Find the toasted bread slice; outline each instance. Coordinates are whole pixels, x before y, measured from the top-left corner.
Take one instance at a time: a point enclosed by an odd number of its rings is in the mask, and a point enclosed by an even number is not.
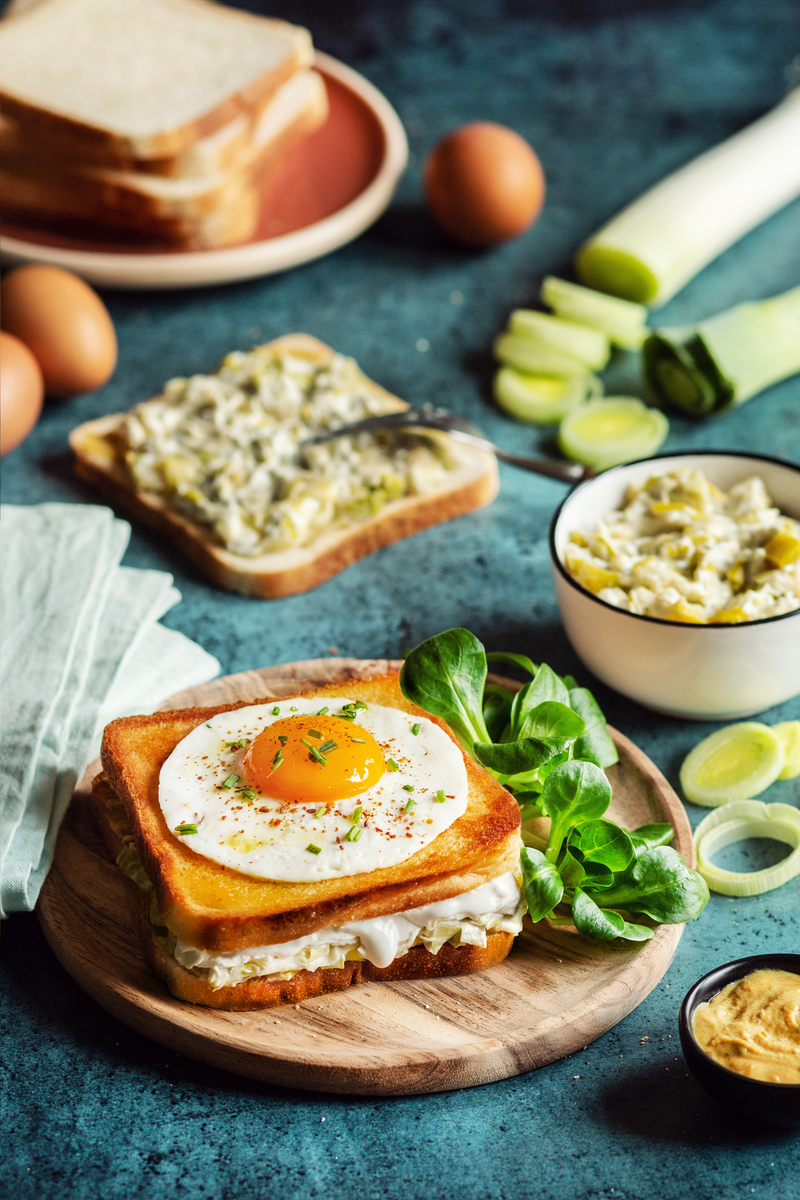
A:
[[[444,445],[454,466],[448,473],[445,486],[428,494],[406,496],[389,503],[370,519],[344,526],[332,526],[311,544],[251,558],[240,556],[212,542],[207,530],[167,506],[160,494],[135,489],[120,451],[118,432],[126,414],[116,414],[82,424],[70,436],[77,474],[96,486],[108,500],[134,517],[143,520],[161,536],[172,541],[210,580],[229,590],[263,598],[277,598],[311,589],[367,554],[432,525],[457,517],[491,502],[499,487],[496,458],[491,453],[458,443],[444,434],[430,434]],[[272,341],[267,348],[324,363],[332,358],[334,350],[306,334],[292,334]],[[401,410],[408,405],[368,379],[364,382],[374,393],[387,399],[395,410]]]
[[[191,730],[217,713],[248,706],[240,704],[204,709],[177,710],[116,720],[105,729],[101,760],[111,786],[124,807],[144,869],[155,888],[160,913],[167,927],[184,941],[200,949],[222,952],[289,941],[332,925],[386,915],[436,902],[466,892],[517,867],[519,851],[519,808],[515,801],[482,767],[464,754],[468,780],[467,811],[428,845],[398,865],[358,875],[304,883],[262,880],[230,870],[199,855],[176,838],[167,826],[158,801],[159,770],[176,746]],[[430,717],[403,697],[396,673],[347,683],[347,696]],[[321,698],[343,692],[341,683],[302,693]],[[455,742],[444,723],[433,718]]]
[[[247,1011],[300,1002],[311,997],[338,991],[367,980],[393,981],[461,975],[481,971],[504,960],[513,945],[513,933],[489,931],[485,947],[466,944],[456,947],[445,943],[435,955],[422,946],[414,947],[385,968],[376,967],[367,960],[346,962],[343,968],[319,968],[313,971],[302,970],[289,979],[255,977],[231,986],[211,988],[204,973],[182,967],[165,946],[151,923],[149,901],[145,893],[129,878],[121,877],[128,905],[144,956],[155,976],[163,981],[174,996],[188,1002],[227,1011]],[[113,857],[118,858],[130,829],[125,811],[105,776],[95,778],[91,800],[97,824]]]
[[[48,141],[58,139],[79,155],[106,151],[137,159],[163,158],[181,153],[243,112],[250,113],[298,68],[312,64],[313,52],[310,36],[304,28],[199,0],[61,0],[51,0],[0,24],[0,95],[6,115],[23,120]]]

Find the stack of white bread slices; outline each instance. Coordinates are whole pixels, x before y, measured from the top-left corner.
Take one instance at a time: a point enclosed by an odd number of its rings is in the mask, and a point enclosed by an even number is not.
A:
[[[263,192],[272,173],[290,149],[326,121],[328,104],[324,81],[312,68],[314,52],[306,29],[202,0],[28,0],[0,24],[0,185],[6,222],[89,235],[94,239],[152,244],[174,249],[206,249],[244,242],[256,232]]]

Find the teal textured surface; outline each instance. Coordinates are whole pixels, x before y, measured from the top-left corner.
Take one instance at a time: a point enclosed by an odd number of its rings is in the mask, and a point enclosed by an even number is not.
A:
[[[126,408],[154,393],[172,375],[210,370],[226,351],[301,329],[356,357],[370,376],[412,402],[445,404],[473,420],[501,445],[527,453],[547,446],[550,435],[508,420],[490,403],[491,341],[513,307],[534,300],[543,274],[568,272],[571,253],[600,223],[670,170],[736,130],[780,99],[800,28],[795,0],[661,0],[433,0],[383,5],[374,0],[328,5],[321,0],[280,0],[267,11],[309,25],[318,45],[361,71],[394,102],[408,129],[413,159],[392,208],[366,236],[328,258],[280,277],[198,292],[106,295],[120,338],[120,362],[113,380],[98,393],[49,404],[29,441],[2,461],[3,502],[91,502],[96,498],[71,476],[66,435],[81,421]],[[331,1098],[257,1085],[167,1052],[116,1022],[82,993],[51,954],[33,916],[4,922],[2,978],[5,1073],[0,1111],[6,1148],[0,1159],[0,1190],[13,1197],[206,1197],[216,1199],[335,1197],[506,1200],[530,1192],[547,1199],[798,1200],[798,1136],[745,1124],[714,1105],[687,1074],[678,1043],[677,1010],[687,987],[711,967],[749,953],[799,949],[800,877],[778,891],[743,901],[715,896],[699,922],[686,930],[666,978],[635,1012],[580,1054],[528,1075],[469,1091],[397,1100]],[[215,591],[167,547],[136,527],[124,564],[172,571],[184,601],[163,619],[220,658],[224,673],[328,654],[395,657],[439,629],[466,624],[492,649],[514,649],[592,683],[575,657],[558,620],[548,561],[547,527],[565,486],[501,466],[501,495],[490,508],[382,550],[307,595],[266,603]],[[542,218],[523,238],[484,254],[463,251],[438,233],[420,205],[420,166],[432,141],[455,124],[478,117],[504,122],[528,138],[542,159],[550,188]],[[682,323],[795,285],[800,271],[800,201],[729,249],[658,313],[659,322]],[[699,425],[675,416],[665,449],[738,448],[800,461],[800,379],[795,377],[735,411]],[[647,752],[675,786],[682,757],[713,726],[659,717],[596,684],[609,720]],[[720,854],[721,865],[765,865],[780,850],[770,842]],[[641,394],[633,356],[620,356],[611,369],[615,389]],[[800,779],[774,785],[765,798],[800,804]],[[763,715],[768,723],[800,716],[797,699]],[[689,805],[693,825],[705,813]]]

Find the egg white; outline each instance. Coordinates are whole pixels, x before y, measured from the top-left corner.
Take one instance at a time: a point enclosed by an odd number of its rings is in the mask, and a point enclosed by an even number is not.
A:
[[[387,771],[369,790],[342,801],[329,801],[324,815],[316,818],[317,802],[293,803],[266,795],[247,780],[241,763],[247,748],[226,747],[226,743],[252,739],[275,721],[295,715],[317,714],[324,705],[333,716],[352,700],[347,697],[300,697],[254,705],[217,715],[185,737],[162,766],[159,783],[159,803],[170,831],[183,824],[197,825],[197,834],[174,834],[188,847],[210,860],[257,878],[283,881],[304,882],[358,874],[400,864],[427,845],[466,811],[469,784],[461,751],[433,721],[375,704],[357,713],[356,722],[371,733],[387,758],[397,762],[397,772]],[[358,841],[345,841],[356,807],[363,808]],[[249,804],[237,788],[251,787],[257,798]],[[241,781],[228,791],[220,787],[234,773]],[[440,790],[446,795],[443,803],[435,800]],[[410,797],[415,802],[409,812],[404,812]],[[308,850],[309,845],[319,847],[319,854]],[[418,724],[417,736],[410,731]]]

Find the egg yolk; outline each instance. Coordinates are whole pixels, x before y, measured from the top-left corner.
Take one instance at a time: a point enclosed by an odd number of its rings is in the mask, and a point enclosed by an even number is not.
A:
[[[385,770],[384,756],[373,736],[364,728],[353,722],[329,716],[299,715],[277,720],[254,739],[243,760],[243,766],[249,781],[262,792],[274,797],[298,803],[345,799],[364,792],[380,779]]]

